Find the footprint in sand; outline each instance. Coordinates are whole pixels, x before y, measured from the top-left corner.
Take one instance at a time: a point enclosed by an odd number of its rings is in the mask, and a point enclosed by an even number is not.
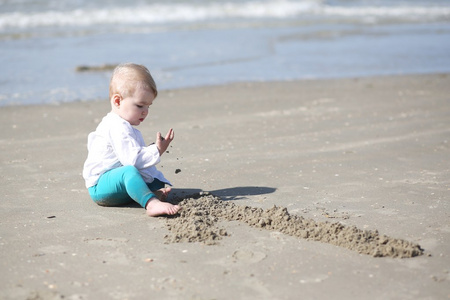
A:
[[[43,247],[42,247],[38,249],[39,253],[44,254],[62,254],[66,253],[71,250],[67,247],[60,245],[51,245]]]
[[[254,252],[250,250],[242,249],[238,250],[236,250],[232,255],[233,262],[237,263],[235,262],[250,264],[257,263],[261,261],[266,258],[266,254],[261,252]]]
[[[127,242],[128,240],[124,238],[92,238],[88,239],[84,239],[84,243],[85,242],[92,245],[102,246],[111,247],[115,247],[122,244]]]

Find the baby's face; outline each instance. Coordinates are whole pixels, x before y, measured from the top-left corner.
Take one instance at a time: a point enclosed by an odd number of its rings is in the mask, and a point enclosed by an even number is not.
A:
[[[149,107],[153,102],[155,98],[154,94],[151,90],[143,88],[137,88],[134,95],[124,98],[120,102],[120,107],[118,111],[121,118],[125,119],[127,121],[132,125],[136,126],[143,122],[148,114]]]

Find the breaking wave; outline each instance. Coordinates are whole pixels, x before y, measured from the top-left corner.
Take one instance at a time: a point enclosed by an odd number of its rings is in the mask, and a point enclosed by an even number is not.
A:
[[[219,20],[232,21],[238,19],[298,19],[325,18],[333,20],[348,20],[358,22],[419,22],[450,21],[450,7],[432,6],[383,6],[379,7],[363,6],[334,6],[315,1],[260,1],[199,4],[191,3],[169,3],[163,2],[144,5],[138,5],[125,7],[113,6],[100,8],[61,10],[49,10],[30,12],[15,11],[0,14],[0,30],[29,29],[44,27],[79,27],[101,25],[152,25],[172,23],[197,22]]]

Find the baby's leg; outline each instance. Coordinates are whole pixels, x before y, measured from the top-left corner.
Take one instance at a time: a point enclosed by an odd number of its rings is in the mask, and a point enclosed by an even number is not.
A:
[[[179,205],[174,205],[170,203],[160,201],[158,198],[153,198],[148,201],[148,202],[146,206],[146,211],[147,215],[154,217],[154,216],[167,215],[173,215],[177,213],[180,209]]]
[[[164,188],[159,189],[155,191],[153,191],[153,192],[160,201],[166,201],[167,198],[169,193],[171,192],[171,187],[166,187]]]
[[[142,178],[138,170],[133,166],[124,166],[112,170],[106,173],[101,176],[97,185],[89,190],[94,201],[102,205],[112,205],[123,204],[123,201],[129,201],[130,198],[139,203],[142,207],[146,208],[148,215],[153,216],[163,215],[165,214],[172,215],[177,213],[180,207],[165,202],[161,202],[149,188]],[[170,193],[170,188],[164,190],[164,184],[162,183],[156,187],[160,189],[158,192],[161,198],[166,197],[169,191]]]
[[[158,179],[155,178],[151,183],[147,183],[147,185],[149,188],[156,196],[159,200],[164,202],[167,200],[168,196],[168,195],[171,191],[171,187],[170,186],[166,187],[166,184]]]
[[[147,204],[146,208],[147,212],[147,215],[151,216],[166,215],[173,215],[177,213],[181,208],[177,205],[173,205],[170,203],[165,202],[167,199],[168,195],[171,191],[171,187],[165,187],[165,183],[164,183],[157,179],[153,179],[155,180],[151,183],[147,183],[148,187],[152,190],[156,197],[151,199]]]
[[[135,201],[144,206],[150,197],[154,196],[143,181],[137,169],[132,166],[123,166],[109,171],[101,175],[97,183],[97,185],[89,188],[90,197],[99,205],[104,206],[120,206]]]

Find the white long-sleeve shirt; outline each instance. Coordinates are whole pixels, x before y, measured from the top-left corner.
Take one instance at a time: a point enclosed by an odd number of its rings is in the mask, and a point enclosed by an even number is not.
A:
[[[89,134],[87,146],[88,150],[88,156],[84,164],[83,173],[83,177],[87,188],[96,185],[100,176],[109,170],[123,166],[132,165],[138,169],[145,182],[150,183],[156,178],[165,183],[171,184],[155,166],[160,162],[160,156],[159,151],[155,145],[146,146],[141,132],[130,125],[131,124],[114,113],[110,112],[101,121],[95,131]]]

